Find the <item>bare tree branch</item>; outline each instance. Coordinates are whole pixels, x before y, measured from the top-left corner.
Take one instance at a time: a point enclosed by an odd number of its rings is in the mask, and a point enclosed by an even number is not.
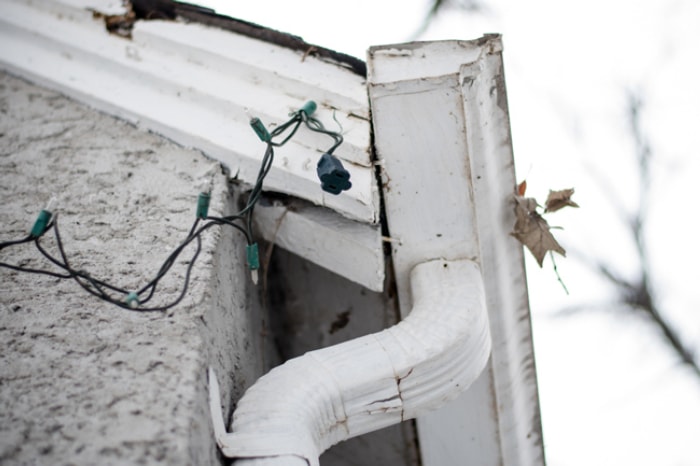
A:
[[[431,0],[430,7],[422,23],[419,27],[418,30],[411,35],[411,39],[415,40],[425,33],[425,32],[438,14],[447,10],[453,8],[472,13],[482,12],[485,8],[481,1],[477,0]]]
[[[648,259],[648,252],[645,235],[650,202],[650,194],[652,186],[651,165],[653,153],[641,125],[641,114],[643,107],[643,100],[638,92],[628,92],[628,111],[631,134],[635,145],[635,153],[639,179],[638,205],[633,213],[626,215],[628,228],[634,243],[634,248],[640,265],[638,278],[634,282],[624,278],[602,260],[585,257],[584,262],[612,285],[616,290],[622,304],[648,317],[660,329],[664,339],[680,358],[696,375],[700,378],[700,366],[695,358],[694,352],[684,343],[669,321],[664,317],[658,305],[653,287],[653,279]]]

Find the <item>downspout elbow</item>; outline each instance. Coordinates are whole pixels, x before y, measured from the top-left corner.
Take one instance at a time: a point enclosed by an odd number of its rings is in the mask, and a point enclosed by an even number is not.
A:
[[[210,401],[217,443],[225,456],[232,458],[259,458],[255,462],[241,461],[240,465],[319,465],[319,455],[337,442],[410,419],[437,408],[456,397],[473,383],[484,369],[490,355],[491,341],[481,273],[477,264],[469,260],[448,261],[434,260],[417,265],[411,273],[412,309],[407,317],[391,328],[330,347],[314,351],[288,361],[262,377],[244,394],[235,410],[230,433],[226,432],[220,407],[220,397],[215,376],[210,369]]]

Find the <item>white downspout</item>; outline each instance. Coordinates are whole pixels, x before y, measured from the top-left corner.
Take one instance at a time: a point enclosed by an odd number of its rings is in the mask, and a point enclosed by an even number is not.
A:
[[[412,310],[406,318],[391,328],[330,347],[306,353],[275,368],[258,380],[242,397],[235,410],[230,433],[225,432],[218,384],[211,368],[209,373],[210,401],[217,443],[225,456],[238,459],[235,465],[318,466],[320,454],[335,443],[409,419],[440,407],[468,388],[484,369],[490,354],[491,341],[481,273],[477,264],[469,260],[448,261],[434,260],[417,265],[411,272]]]

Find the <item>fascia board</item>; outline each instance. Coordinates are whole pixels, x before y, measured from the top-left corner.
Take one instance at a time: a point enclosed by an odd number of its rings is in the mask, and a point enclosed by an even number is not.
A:
[[[250,115],[259,117],[268,125],[279,123],[307,100],[315,100],[320,105],[316,116],[332,129],[338,120],[346,142],[334,153],[343,160],[352,178],[353,188],[336,197],[321,191],[315,172],[316,162],[328,143],[319,135],[301,131],[290,143],[276,151],[276,159],[265,185],[267,190],[289,194],[332,209],[349,218],[368,223],[379,222],[379,196],[370,155],[370,127],[365,79],[341,67],[271,44],[201,25],[164,21],[136,21],[131,40],[108,34],[98,13],[119,11],[114,1],[65,0],[28,2],[11,0],[2,3],[0,19],[0,61],[6,69],[58,90],[103,111],[119,116],[222,161],[238,179],[252,184],[265,148],[248,125]]]

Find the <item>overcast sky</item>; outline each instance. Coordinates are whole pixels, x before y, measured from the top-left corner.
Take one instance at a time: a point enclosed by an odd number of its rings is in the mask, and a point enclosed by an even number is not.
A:
[[[652,198],[648,235],[654,277],[663,310],[693,347],[700,350],[700,288],[697,284],[700,249],[696,246],[695,191],[700,172],[697,144],[700,115],[700,3],[696,0],[594,0],[571,2],[548,0],[483,0],[485,10],[474,15],[454,10],[439,16],[419,39],[474,39],[487,32],[502,33],[517,172],[520,179],[527,178],[529,194],[543,201],[549,189],[576,187],[575,199],[582,207],[551,215],[550,222],[565,229],[555,231],[564,247],[584,255],[604,258],[631,278],[638,270],[630,237],[624,232],[609,195],[600,189],[600,180],[608,184],[625,207],[634,209],[637,189],[633,142],[627,127],[626,96],[633,91],[645,98],[641,122],[654,150]],[[549,466],[662,465],[680,466],[700,464],[700,383],[660,341],[657,329],[610,306],[598,306],[614,299],[610,289],[573,259],[558,258],[557,266],[571,293],[567,296],[557,281],[548,260],[542,270],[528,257],[527,262],[547,457]],[[368,46],[408,41],[421,24],[428,6],[425,0],[331,2],[306,0],[239,2],[199,0],[225,14],[298,35],[315,44],[364,58]],[[583,311],[567,317],[557,317],[560,309],[583,305]]]

